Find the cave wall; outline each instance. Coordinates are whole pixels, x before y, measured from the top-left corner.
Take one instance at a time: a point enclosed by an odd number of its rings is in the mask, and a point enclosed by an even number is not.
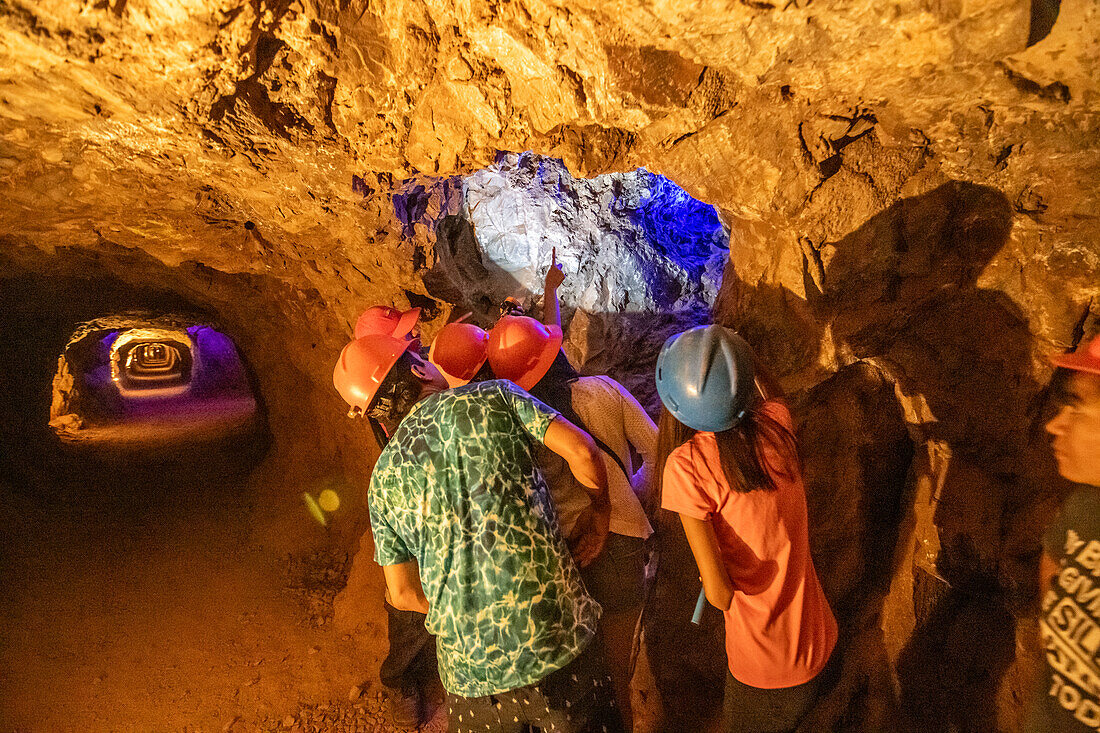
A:
[[[1100,113],[1096,3],[1006,0],[776,1],[682,3],[515,0],[481,3],[399,0],[2,0],[0,8],[0,254],[6,272],[106,277],[180,293],[222,321],[256,371],[276,442],[266,470],[280,488],[337,469],[365,482],[374,446],[343,413],[329,385],[332,363],[361,308],[375,302],[428,305],[428,337],[450,316],[452,302],[433,291],[432,272],[443,256],[436,233],[408,227],[394,201],[417,176],[444,180],[490,166],[501,150],[559,157],[575,177],[645,168],[668,177],[696,198],[718,208],[730,233],[730,258],[714,311],[716,320],[739,328],[778,373],[799,408],[816,525],[815,546],[832,600],[842,608],[854,660],[824,717],[857,728],[897,716],[940,730],[969,714],[993,727],[1014,728],[1033,652],[1034,564],[1038,531],[1067,487],[1054,478],[1041,431],[1049,355],[1096,331],[1100,315]],[[362,515],[336,534],[350,547]],[[983,656],[952,654],[950,644],[993,651]],[[890,520],[874,531],[850,528],[885,516]],[[835,506],[852,522],[829,520]],[[880,702],[853,708],[856,697]]]
[[[656,416],[660,408],[652,375],[660,348],[669,336],[708,321],[728,257],[729,233],[714,207],[694,199],[672,181],[643,169],[578,179],[558,159],[530,153],[501,153],[491,166],[464,177],[419,176],[406,180],[392,198],[404,234],[429,251],[422,256],[432,264],[422,279],[431,299],[407,293],[411,304],[423,306],[422,314],[433,320],[445,304],[452,314],[487,329],[497,321],[502,301],[510,297],[535,316],[543,309],[544,278],[554,257],[565,278],[557,292],[565,340],[563,347],[573,366],[585,374],[609,374],[626,386]]]

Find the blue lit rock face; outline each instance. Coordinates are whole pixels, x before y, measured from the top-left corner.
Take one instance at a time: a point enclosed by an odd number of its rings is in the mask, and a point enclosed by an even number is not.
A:
[[[660,347],[669,335],[707,320],[727,257],[729,236],[713,208],[694,199],[668,179],[643,169],[582,179],[574,178],[560,161],[533,154],[501,154],[495,164],[464,179],[461,202],[454,199],[454,178],[427,185],[419,181],[394,197],[396,211],[406,232],[421,232],[414,215],[435,220],[435,265],[424,279],[430,293],[453,304],[459,312],[472,311],[474,320],[488,327],[495,319],[499,303],[508,296],[518,297],[530,308],[539,308],[544,278],[554,250],[567,278],[558,291],[566,327],[566,351],[576,366],[588,373],[609,373],[631,388],[647,406],[656,407],[651,371]]]
[[[484,263],[513,279],[511,294],[526,297],[541,295],[543,277],[550,262],[553,247],[568,278],[559,291],[563,305],[593,314],[684,311],[710,304],[716,295],[723,264],[728,254],[728,237],[713,208],[694,199],[669,180],[643,169],[582,179],[574,178],[560,161],[529,154],[503,154],[495,165],[470,175],[465,182],[465,212],[475,231]]]

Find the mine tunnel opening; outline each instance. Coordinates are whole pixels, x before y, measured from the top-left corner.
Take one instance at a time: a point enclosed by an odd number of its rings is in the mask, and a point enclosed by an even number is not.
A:
[[[191,260],[174,265],[107,243],[107,253],[65,247],[43,257],[15,245],[0,258],[0,537],[0,579],[7,590],[0,602],[0,617],[7,619],[6,658],[16,670],[0,699],[7,715],[45,729],[177,729],[213,713],[220,729],[240,718],[281,720],[289,707],[287,685],[313,700],[331,687],[358,684],[364,671],[349,644],[335,643],[314,657],[332,621],[332,599],[346,575],[347,550],[363,531],[359,495],[343,477],[371,452],[368,436],[358,435],[333,404],[332,386],[314,378],[313,365],[327,360],[321,347],[328,329],[339,328],[313,297],[268,276],[227,272]],[[318,661],[337,670],[333,676],[315,673]],[[372,634],[354,652],[372,654]]]
[[[238,313],[223,319],[216,293],[204,303],[184,281],[188,272],[165,268],[129,273],[130,281],[112,277],[106,269],[58,256],[24,269],[9,267],[0,284],[0,514],[0,574],[6,591],[0,603],[0,615],[9,621],[5,655],[18,672],[4,689],[4,713],[49,729],[154,729],[194,718],[187,699],[223,708],[238,689],[245,709],[261,711],[278,697],[275,680],[255,683],[255,660],[307,651],[300,630],[306,591],[290,587],[311,570],[299,567],[319,534],[279,469],[293,449],[277,448],[270,425],[270,382],[283,378],[248,357],[257,336],[240,328]],[[59,402],[54,387],[65,372],[83,393]],[[294,559],[271,547],[279,545],[303,548]],[[167,712],[155,704],[167,695],[175,702]]]
[[[24,496],[95,503],[120,501],[147,505],[171,496],[197,496],[243,482],[266,456],[271,443],[265,408],[253,370],[230,336],[215,329],[216,313],[170,291],[133,286],[111,278],[56,277],[28,271],[0,280],[0,302],[5,303],[0,322],[0,369],[7,387],[0,399],[2,468],[12,490]]]

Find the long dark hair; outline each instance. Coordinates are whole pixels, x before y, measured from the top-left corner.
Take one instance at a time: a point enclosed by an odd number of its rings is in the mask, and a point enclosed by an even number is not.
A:
[[[664,469],[668,458],[674,450],[692,438],[698,432],[685,425],[675,418],[663,405],[659,416],[655,464],[653,468],[655,475],[654,489],[645,497],[644,508],[651,520],[659,519],[663,489],[663,479]]]
[[[777,420],[764,412],[765,401],[757,400],[740,423],[731,429],[715,434],[723,472],[731,489],[743,493],[758,490],[772,491],[778,489],[772,474],[777,474],[793,479],[801,474],[802,466],[797,441],[793,433]],[[779,465],[769,461],[763,450],[770,445],[779,455]]]
[[[745,493],[756,490],[775,490],[779,488],[771,475],[775,473],[793,478],[801,473],[802,466],[796,438],[783,424],[764,412],[765,401],[759,399],[754,402],[741,422],[731,429],[715,434],[723,473],[731,490]],[[697,432],[679,421],[663,406],[658,427],[657,452],[655,469],[657,477],[655,490],[647,503],[647,512],[652,517],[661,504],[664,468],[670,454],[679,446],[689,441]],[[774,448],[780,457],[779,465],[769,461],[763,450],[766,446]]]

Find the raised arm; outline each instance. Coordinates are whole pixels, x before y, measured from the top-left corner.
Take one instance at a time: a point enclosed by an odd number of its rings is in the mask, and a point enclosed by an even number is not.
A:
[[[574,557],[583,568],[602,552],[609,531],[610,507],[606,470],[598,449],[591,437],[564,418],[559,416],[552,421],[544,436],[543,441],[547,448],[564,459],[575,477],[588,493],[592,502],[592,511],[583,524],[578,520],[579,537],[573,547]]]
[[[560,306],[556,289],[564,282],[564,274],[561,267],[556,261],[556,246],[552,250],[552,261],[545,278],[543,305],[543,324],[561,327]]]

